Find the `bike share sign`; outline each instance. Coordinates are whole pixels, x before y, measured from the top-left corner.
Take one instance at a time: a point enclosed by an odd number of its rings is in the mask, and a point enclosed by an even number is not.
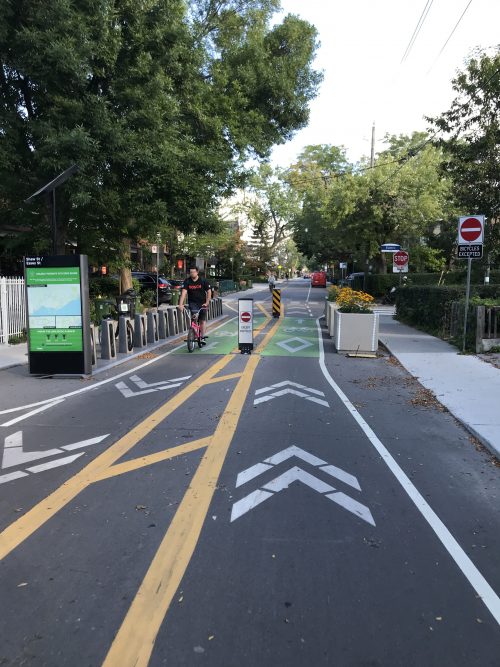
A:
[[[240,298],[238,301],[238,346],[242,354],[250,354],[253,348],[253,298]]]
[[[70,375],[90,375],[92,362],[91,349],[88,287],[88,264],[87,257],[83,255],[70,255],[66,256],[46,256],[24,257],[27,308],[28,316],[28,347],[29,369],[31,374]]]

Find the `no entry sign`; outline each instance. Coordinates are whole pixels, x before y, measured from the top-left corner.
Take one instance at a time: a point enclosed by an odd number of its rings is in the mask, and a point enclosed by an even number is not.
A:
[[[238,312],[239,316],[238,325],[238,346],[242,354],[250,354],[253,348],[253,299],[249,298],[240,298],[238,301]]]
[[[478,215],[476,216],[464,216],[459,218],[458,235],[458,244],[464,244],[470,243],[479,244],[483,244],[484,228],[484,215]]]

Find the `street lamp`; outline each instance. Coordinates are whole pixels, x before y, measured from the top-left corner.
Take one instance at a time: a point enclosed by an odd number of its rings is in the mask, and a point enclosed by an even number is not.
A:
[[[232,280],[234,283],[234,257],[230,257],[231,265],[231,272]]]

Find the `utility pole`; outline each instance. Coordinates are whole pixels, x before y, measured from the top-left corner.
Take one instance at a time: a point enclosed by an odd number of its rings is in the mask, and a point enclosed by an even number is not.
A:
[[[375,144],[375,123],[374,121],[372,126],[371,141],[371,148],[370,167],[373,168],[374,166]]]

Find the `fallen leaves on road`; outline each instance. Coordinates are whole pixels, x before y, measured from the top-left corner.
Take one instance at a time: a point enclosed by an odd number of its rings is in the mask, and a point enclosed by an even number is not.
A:
[[[146,360],[156,358],[160,355],[157,354],[152,352],[147,352],[137,356],[137,359],[144,359]]]
[[[487,455],[489,459],[490,464],[496,467],[500,468],[500,460],[496,456],[492,455],[489,451],[478,439],[471,435],[469,437],[469,441],[474,445],[476,450]]]
[[[446,412],[447,410],[437,399],[432,391],[428,389],[424,388],[419,388],[416,392],[414,396],[410,400],[410,402],[413,406],[427,408],[432,408],[438,410],[442,412]]]

